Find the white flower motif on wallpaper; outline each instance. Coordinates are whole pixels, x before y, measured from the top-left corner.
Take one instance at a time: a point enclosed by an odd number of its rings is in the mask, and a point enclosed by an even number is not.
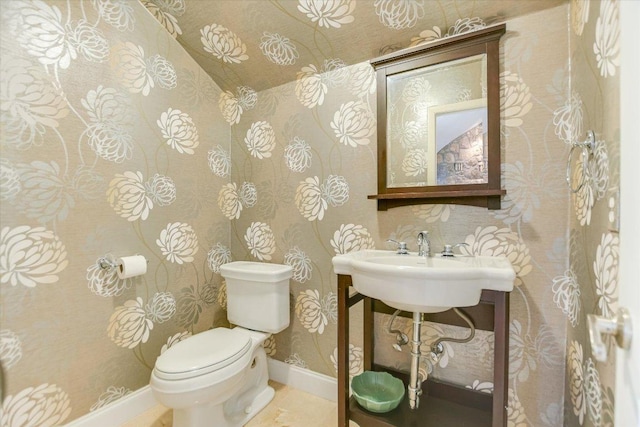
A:
[[[7,226],[2,228],[0,235],[0,283],[15,286],[19,284],[28,287],[35,287],[39,284],[49,284],[57,282],[59,278],[58,274],[67,267],[68,263],[66,249],[64,245],[54,233],[42,227],[32,227],[24,225],[12,228]]]
[[[486,27],[486,24],[482,18],[478,17],[469,17],[465,18],[461,18],[456,21],[453,26],[449,27],[448,31],[443,35],[441,27],[435,26],[430,29],[424,30],[419,33],[419,36],[411,38],[410,46],[415,46],[430,42],[444,37],[448,37],[472,31]]]
[[[529,87],[518,74],[510,71],[505,71],[500,74],[500,99],[501,111],[503,115],[502,126],[508,128],[521,126],[523,122],[522,118],[530,111],[533,105],[531,101],[531,95]]]
[[[292,267],[293,271],[292,279],[297,282],[302,283],[311,280],[313,268],[312,262],[309,256],[296,245],[285,253],[284,258],[284,263]]]
[[[540,208],[541,198],[538,193],[540,189],[535,179],[534,173],[525,171],[525,167],[520,161],[516,161],[515,164],[503,163],[502,168],[505,189],[507,190],[507,194],[504,198],[501,210],[495,211],[494,216],[498,219],[502,220],[505,224],[512,224],[521,221],[529,223],[533,220],[534,212]],[[540,175],[539,171],[535,172]]]
[[[253,123],[247,131],[244,141],[251,155],[259,159],[267,158],[271,157],[272,152],[276,144],[275,133],[273,128],[267,121],[259,121]]]
[[[177,343],[186,339],[193,335],[192,334],[192,333],[188,331],[185,331],[174,334],[167,339],[167,342],[163,345],[161,349],[160,354],[162,354],[167,350]]]
[[[409,80],[403,88],[402,93],[402,101],[407,104],[412,105],[412,110],[418,114],[428,101],[429,93],[431,90],[431,84],[427,78],[421,77],[414,77]]]
[[[363,371],[363,358],[364,356],[362,348],[349,343],[348,354],[349,365],[348,366],[348,372],[349,376],[355,376],[359,374]],[[330,356],[330,359],[333,365],[336,374],[338,370],[338,349],[336,346]]]
[[[438,222],[446,222],[448,221],[453,210],[455,210],[455,205],[444,204],[442,205],[426,205],[412,206],[411,209],[415,216],[419,218],[424,220],[428,224]]]
[[[161,131],[163,137],[168,145],[179,153],[194,154],[194,150],[199,144],[199,138],[197,129],[192,119],[188,114],[176,109],[169,108],[167,111],[162,113],[157,123]]]
[[[165,89],[172,89],[176,87],[177,83],[177,78],[175,70],[172,64],[165,58],[158,54],[146,59],[143,47],[130,42],[126,42],[117,45],[112,48],[111,57],[111,66],[121,84],[131,93],[140,93],[145,96],[148,96],[152,88],[154,88],[156,83],[161,87]]]
[[[375,248],[375,243],[369,231],[363,225],[349,224],[341,224],[338,230],[335,231],[331,240],[330,243],[336,254],[344,254],[356,251]]]
[[[331,292],[321,298],[319,291],[316,289],[309,289],[300,293],[296,299],[295,312],[298,319],[309,333],[314,333],[323,334],[326,326],[330,323],[337,324],[337,296]]]
[[[101,85],[97,89],[89,91],[85,98],[81,99],[81,103],[86,110],[91,123],[83,133],[89,138],[89,145],[97,155],[105,160],[120,163],[131,158],[133,149],[133,137],[128,133],[127,128],[131,128],[133,123],[129,97],[112,88],[106,88]]]
[[[423,18],[425,13],[424,6],[424,0],[374,0],[375,11],[379,18],[381,23],[387,27],[395,30],[399,30],[415,26],[418,20]]]
[[[581,226],[590,225],[592,209],[594,205],[596,196],[595,196],[593,187],[589,182],[591,178],[590,171],[589,169],[585,170],[582,161],[578,161],[573,167],[572,183],[572,187],[576,188],[584,183],[578,191],[572,195],[574,211]]]
[[[288,38],[276,33],[264,32],[259,46],[264,56],[266,56],[268,60],[278,65],[285,66],[294,64],[299,56],[296,45]]]
[[[372,66],[367,62],[363,62],[350,67],[349,68],[351,74],[348,85],[350,92],[354,95],[360,97],[365,97],[374,94],[376,90],[376,77]]]
[[[239,123],[241,116],[245,110],[253,109],[257,103],[258,95],[252,88],[245,86],[237,87],[237,92],[235,95],[230,91],[225,91],[220,94],[218,104],[224,118],[229,124],[235,124]]]
[[[507,413],[507,427],[526,427],[530,425],[530,422],[527,417],[523,406],[521,403],[519,398],[516,393],[513,389],[509,388],[508,392]]]
[[[223,91],[220,95],[218,103],[220,111],[221,111],[224,119],[230,124],[235,124],[239,123],[243,110],[239,102],[238,98],[236,98],[232,92],[228,91]]]
[[[2,143],[23,150],[42,144],[45,127],[58,128],[59,120],[67,116],[69,112],[65,95],[52,78],[45,70],[23,59],[16,59],[3,56],[0,66],[0,78],[2,90],[0,92],[0,120],[2,124]]]
[[[239,219],[243,207],[239,197],[236,183],[228,183],[221,188],[218,195],[218,204],[224,216],[230,219]]]
[[[291,171],[301,173],[303,172],[311,166],[312,156],[312,148],[306,141],[296,136],[295,136],[291,142],[285,147],[284,154],[285,162],[287,166]]]
[[[4,369],[8,371],[19,362],[22,357],[22,343],[18,335],[14,332],[8,329],[2,329],[0,332],[0,361]]]
[[[300,213],[309,221],[322,220],[329,205],[336,207],[340,206],[347,202],[349,198],[349,186],[344,177],[335,175],[331,175],[321,184],[318,176],[311,177],[306,179],[300,183],[296,190],[295,203]]]
[[[328,58],[323,61],[323,66],[321,71],[323,80],[327,85],[329,87],[337,87],[346,84],[350,77],[349,69],[346,63],[342,60],[338,58]]]
[[[92,412],[105,406],[131,393],[132,391],[125,387],[121,387],[109,386],[106,391],[101,394],[96,402],[90,407],[90,411]]]
[[[555,126],[555,133],[565,144],[572,144],[579,141],[582,137],[583,127],[583,118],[584,114],[583,107],[583,103],[580,95],[577,91],[573,91],[570,98],[566,101],[564,105],[555,110],[553,122]]]
[[[12,200],[20,193],[21,189],[20,177],[18,172],[14,166],[6,158],[0,158],[0,201],[8,201]]]
[[[581,308],[581,293],[579,284],[575,273],[571,270],[567,270],[563,276],[558,276],[553,279],[553,285],[552,289],[554,293],[553,301],[562,311],[568,318],[572,326],[575,327],[578,325],[580,318],[579,316]]]
[[[258,199],[258,195],[256,186],[252,183],[248,182],[243,182],[239,195],[239,200],[241,204],[245,207],[252,207],[256,204]]]
[[[596,426],[600,424],[602,404],[602,394],[599,374],[591,357],[584,361],[583,350],[582,345],[576,341],[572,341],[569,347],[567,358],[567,366],[569,373],[569,392],[574,415],[578,417],[579,424],[582,425],[587,414]]]
[[[208,252],[207,257],[207,262],[209,269],[215,273],[219,273],[221,265],[231,262],[232,260],[231,250],[219,242],[211,248]]]
[[[465,388],[481,392],[490,394],[493,393],[494,388],[494,384],[490,382],[481,382],[481,381],[477,379],[473,381],[471,385],[466,385]]]
[[[173,295],[169,292],[158,292],[153,295],[150,301],[146,304],[145,310],[150,320],[157,323],[163,323],[171,319],[176,312],[176,301]]]
[[[35,387],[28,387],[13,395],[5,396],[0,413],[0,424],[4,427],[47,426],[62,425],[71,412],[71,403],[68,394],[58,386],[54,384],[45,383]]]
[[[246,46],[235,33],[221,25],[213,23],[204,27],[200,31],[202,44],[205,51],[210,53],[215,57],[222,60],[226,63],[238,63],[245,61],[249,58],[246,52]]]
[[[330,125],[339,141],[343,144],[354,148],[360,145],[368,145],[371,137],[375,131],[375,117],[368,105],[361,101],[351,101],[341,105],[338,111],[335,113]]]
[[[589,18],[590,0],[573,0],[570,7],[571,15],[571,26],[575,34],[579,36],[583,33],[584,26],[588,21]]]
[[[609,232],[602,234],[600,243],[597,248],[593,265],[593,269],[595,276],[595,284],[598,307],[603,317],[611,318],[614,314],[613,305],[617,303],[618,274],[619,258],[619,237]]]
[[[321,2],[313,0],[298,0],[298,4],[297,9],[314,23],[321,27],[332,28],[339,28],[344,24],[352,23],[355,19],[353,15],[356,5],[356,0],[333,0]]]
[[[219,291],[217,297],[217,301],[220,306],[223,310],[226,310],[227,306],[227,296],[226,285],[226,281],[223,280],[221,284],[220,285]]]
[[[18,164],[16,168],[21,182],[21,191],[16,207],[29,218],[33,218],[42,223],[53,221],[61,221],[67,218],[70,210],[75,204],[74,193],[82,187],[76,186],[74,182],[62,176],[63,172],[58,164],[54,161],[47,163],[39,161],[35,161],[29,164]],[[77,177],[81,180],[91,177],[81,175]]]
[[[405,153],[405,157],[403,159],[401,168],[405,175],[406,176],[415,177],[420,176],[426,173],[427,169],[428,159],[428,154],[426,150],[422,149],[411,149]]]
[[[593,51],[596,56],[597,65],[600,71],[601,76],[606,78],[616,75],[616,71],[620,64],[620,51],[619,36],[620,32],[619,23],[619,8],[616,0],[602,0],[600,3],[600,14],[596,21],[595,34],[595,40],[593,46]]]
[[[276,251],[275,237],[269,225],[262,222],[252,222],[245,232],[244,239],[252,256],[256,257],[259,261],[270,261],[272,258],[272,254]]]
[[[198,240],[195,232],[191,226],[185,223],[176,222],[167,224],[166,228],[161,231],[159,238],[155,241],[162,253],[168,261],[179,264],[193,262],[194,256],[198,251]]]
[[[271,335],[264,341],[263,346],[264,349],[268,357],[273,357],[277,354],[276,341],[273,335]]]
[[[176,197],[176,192],[175,185],[172,179],[162,175],[156,174],[146,183],[143,182],[143,176],[141,172],[126,171],[124,174],[116,174],[109,184],[107,192],[107,200],[114,209],[117,214],[129,221],[134,221],[140,219],[146,221],[155,201],[159,206],[165,206],[174,202]]]
[[[609,162],[607,149],[605,141],[600,140],[596,140],[594,153],[587,165],[587,170],[584,169],[585,165],[581,158],[576,158],[573,168],[572,187],[575,188],[581,187],[576,193],[572,194],[574,208],[577,217],[581,225],[589,225],[591,221],[592,208],[596,202],[604,197],[609,184]]]
[[[516,273],[517,278],[516,285],[519,285],[523,277],[530,273],[532,269],[531,258],[528,247],[518,234],[508,228],[503,228],[499,229],[495,226],[490,226],[484,227],[478,226],[473,234],[468,235],[464,241],[469,245],[461,247],[461,252],[471,255],[494,256],[504,256],[510,261]]]
[[[153,328],[153,322],[147,316],[142,298],[138,297],[134,300],[128,300],[121,306],[117,306],[110,318],[107,330],[108,337],[118,346],[124,348],[133,349],[141,343],[147,342],[149,338],[150,332]]]
[[[88,23],[86,20],[82,19],[73,27],[73,23],[67,24],[68,38],[69,45],[82,55],[87,61],[99,63],[104,62],[109,58],[109,44],[103,33],[97,28]]]
[[[49,5],[42,1],[18,1],[9,6],[19,12],[14,15],[18,21],[11,25],[17,29],[17,40],[27,53],[37,58],[42,65],[53,65],[62,69],[68,68],[72,59],[77,58],[77,50],[71,45],[69,36],[62,21],[62,13],[58,7]]]
[[[166,29],[174,38],[183,33],[178,23],[177,17],[181,16],[185,13],[186,7],[184,0],[159,0],[141,0],[142,3],[152,14]]]
[[[100,266],[100,257],[96,262],[90,265],[87,269],[86,277],[88,281],[89,289],[95,294],[102,297],[112,297],[121,295],[126,289],[129,289],[132,283],[132,279],[128,278],[124,279],[120,279],[116,268],[109,268],[105,269]]]
[[[244,182],[238,192],[236,183],[229,183],[223,186],[220,191],[218,197],[218,205],[225,216],[229,219],[238,219],[243,208],[248,208],[252,207],[257,203],[258,195],[256,187],[253,183]]]
[[[230,176],[231,168],[231,157],[230,153],[221,146],[217,144],[217,146],[213,148],[208,151],[208,163],[209,167],[213,173],[217,176],[222,178],[226,178]]]
[[[308,108],[312,108],[323,104],[325,96],[328,90],[328,86],[324,80],[322,75],[315,65],[310,64],[307,66],[303,67],[297,74],[295,90],[296,96],[303,106]]]
[[[193,327],[198,321],[203,309],[202,303],[205,302],[200,299],[197,291],[193,285],[182,288],[176,303],[176,313],[175,320],[178,325],[185,328]],[[225,289],[225,308],[226,306],[226,287]]]
[[[302,359],[298,353],[293,353],[285,359],[285,363],[302,368],[307,369],[309,368],[308,364]]]
[[[135,16],[133,10],[133,8],[129,2],[120,0],[116,1],[110,0],[91,0],[94,7],[105,21],[120,31],[133,31],[135,24]]]
[[[540,326],[536,335],[532,336],[530,332],[524,329],[519,320],[515,319],[511,321],[509,329],[510,342],[509,351],[509,376],[521,382],[526,382],[529,378],[537,369],[540,363],[548,368],[556,366],[561,366],[562,357],[561,350],[561,346],[558,342],[553,330],[552,330],[544,324]]]

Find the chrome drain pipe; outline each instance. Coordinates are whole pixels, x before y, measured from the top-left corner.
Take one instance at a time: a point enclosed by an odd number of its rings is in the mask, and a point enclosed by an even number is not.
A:
[[[408,386],[409,404],[411,409],[415,409],[419,407],[419,400],[422,393],[421,384],[427,378],[422,378],[419,374],[419,365],[421,357],[421,352],[420,348],[421,344],[421,327],[423,319],[423,314],[419,312],[413,312],[413,330],[411,344],[411,360],[410,381]]]

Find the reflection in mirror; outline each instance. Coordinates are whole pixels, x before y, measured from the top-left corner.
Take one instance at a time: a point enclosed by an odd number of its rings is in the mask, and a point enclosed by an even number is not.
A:
[[[507,31],[504,23],[454,36],[447,37],[370,60],[377,74],[378,193],[367,197],[377,200],[379,210],[400,206],[428,203],[451,203],[485,207],[489,209],[500,209],[501,198],[506,192],[501,186],[499,54],[499,39]]]
[[[432,185],[487,183],[487,164],[486,53],[467,58],[387,76],[387,186],[393,188]]]

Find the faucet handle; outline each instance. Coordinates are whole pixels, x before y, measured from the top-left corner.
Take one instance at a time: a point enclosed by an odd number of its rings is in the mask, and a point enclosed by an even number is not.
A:
[[[387,242],[394,243],[397,245],[397,249],[396,253],[405,255],[408,254],[408,251],[406,242],[402,241],[398,241],[391,239],[387,239]]]
[[[444,246],[441,256],[446,257],[453,257],[454,255],[453,249],[460,246],[468,246],[468,244],[463,242],[464,243],[459,243],[454,245],[446,244]]]

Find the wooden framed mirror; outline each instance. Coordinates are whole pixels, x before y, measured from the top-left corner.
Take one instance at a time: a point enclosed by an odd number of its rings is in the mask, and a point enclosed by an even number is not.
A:
[[[378,201],[378,210],[386,210],[391,207],[430,203],[463,204],[500,210],[500,198],[507,192],[501,188],[500,105],[499,70],[499,39],[507,31],[504,23],[464,34],[441,39],[380,57],[369,61],[376,70],[377,86],[378,177],[378,193],[367,197]]]

